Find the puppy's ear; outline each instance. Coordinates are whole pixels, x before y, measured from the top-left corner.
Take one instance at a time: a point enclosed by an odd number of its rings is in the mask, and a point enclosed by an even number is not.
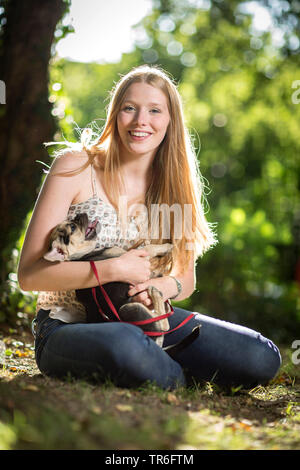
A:
[[[86,229],[85,236],[85,240],[94,240],[98,233],[100,232],[101,228],[101,224],[97,219],[94,221],[89,223]]]
[[[57,261],[64,261],[65,258],[63,253],[61,253],[56,249],[58,248],[53,248],[42,257],[47,260],[52,262]]]
[[[79,213],[81,214],[77,214],[73,220],[73,222],[77,224],[82,228],[86,227],[88,224],[88,217],[86,213]]]

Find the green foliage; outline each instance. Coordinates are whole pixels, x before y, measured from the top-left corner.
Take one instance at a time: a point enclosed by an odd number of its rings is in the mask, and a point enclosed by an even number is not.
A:
[[[9,265],[9,269],[10,273],[6,282],[0,286],[1,309],[0,314],[0,322],[6,322],[13,326],[22,326],[20,325],[28,326],[32,319],[32,316],[35,311],[37,293],[33,292],[25,292],[20,289],[17,280],[17,267],[21,249],[24,241],[26,227],[28,224],[32,214],[32,210],[28,214],[24,224],[24,228],[14,249],[10,258]]]

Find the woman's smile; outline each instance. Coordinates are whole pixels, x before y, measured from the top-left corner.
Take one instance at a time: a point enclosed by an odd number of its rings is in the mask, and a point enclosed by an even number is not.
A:
[[[149,137],[151,137],[152,133],[143,131],[131,130],[133,131],[129,131],[129,135],[131,136],[134,141],[143,141]]]

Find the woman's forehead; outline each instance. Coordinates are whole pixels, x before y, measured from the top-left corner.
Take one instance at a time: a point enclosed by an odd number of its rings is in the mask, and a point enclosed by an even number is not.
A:
[[[143,102],[149,104],[154,104],[167,105],[167,99],[165,95],[161,89],[155,86],[142,82],[137,82],[130,85],[126,91],[123,99],[124,101]]]

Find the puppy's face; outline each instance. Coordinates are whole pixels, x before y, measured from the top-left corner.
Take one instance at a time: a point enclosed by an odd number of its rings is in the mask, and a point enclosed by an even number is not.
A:
[[[77,214],[75,218],[69,221],[65,221],[55,227],[51,234],[49,244],[49,251],[44,256],[45,259],[49,261],[64,261],[76,257],[76,254],[80,254],[94,248],[96,241],[97,234],[100,229],[100,225],[97,220],[89,224],[87,213]]]

